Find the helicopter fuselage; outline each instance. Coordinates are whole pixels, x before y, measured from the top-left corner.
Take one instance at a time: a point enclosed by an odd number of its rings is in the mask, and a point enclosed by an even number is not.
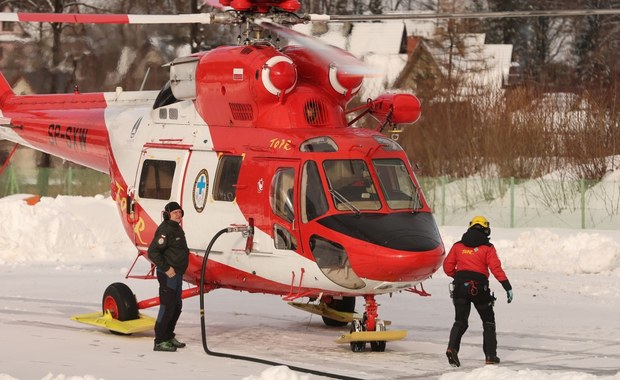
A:
[[[442,263],[444,247],[435,222],[403,149],[393,140],[373,130],[347,126],[344,110],[347,102],[359,88],[362,80],[327,67],[317,69],[302,48],[291,47],[283,53],[271,47],[252,46],[217,49],[173,63],[172,86],[157,91],[122,91],[103,93],[15,96],[5,82],[0,90],[1,137],[109,174],[111,191],[127,234],[143,256],[161,219],[161,210],[171,199],[179,202],[185,211],[183,225],[192,254],[185,280],[198,285],[204,251],[217,231],[231,225],[253,225],[253,235],[227,234],[217,240],[209,257],[205,286],[210,289],[223,288],[286,295],[290,298],[379,294],[410,288],[430,277]]]

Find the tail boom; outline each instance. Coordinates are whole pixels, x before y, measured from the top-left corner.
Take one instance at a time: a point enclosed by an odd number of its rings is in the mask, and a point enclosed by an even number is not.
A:
[[[103,93],[48,95],[37,95],[15,96],[3,77],[0,80],[0,137],[35,149],[94,169],[109,174],[110,159],[108,154],[109,138],[105,122],[105,111],[107,104]]]

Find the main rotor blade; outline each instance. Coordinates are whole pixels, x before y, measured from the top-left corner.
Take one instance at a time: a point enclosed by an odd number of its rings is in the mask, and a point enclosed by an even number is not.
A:
[[[369,67],[353,55],[338,48],[328,44],[314,37],[301,33],[278,24],[274,23],[267,19],[258,19],[254,22],[262,28],[269,30],[285,38],[311,50],[321,59],[325,62],[329,64],[333,63],[341,70],[347,74],[353,75],[374,76],[380,75],[380,71],[376,69]]]
[[[209,13],[186,14],[172,15],[139,15],[117,14],[93,14],[59,13],[28,13],[20,12],[16,13],[0,12],[0,22],[40,22],[61,23],[84,24],[189,24],[194,23],[205,24],[209,24],[213,22],[213,15]]]
[[[408,19],[417,20],[448,19],[489,18],[512,18],[535,17],[559,17],[616,15],[620,14],[620,8],[618,9],[589,9],[567,10],[541,10],[519,11],[491,12],[444,13],[400,13],[376,15],[333,15],[311,14],[305,15],[304,19],[308,21],[365,21],[398,20]]]

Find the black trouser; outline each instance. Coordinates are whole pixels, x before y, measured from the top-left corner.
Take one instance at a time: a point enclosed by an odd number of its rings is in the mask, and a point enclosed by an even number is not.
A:
[[[164,271],[157,270],[157,277],[159,284],[159,290],[160,306],[155,326],[155,344],[169,340],[175,337],[174,331],[182,309],[182,300],[181,296],[182,288],[182,274],[177,274],[170,279]]]
[[[455,309],[455,321],[450,333],[448,348],[456,350],[458,352],[460,348],[461,339],[468,327],[468,320],[473,303],[483,323],[483,350],[486,357],[495,357],[497,348],[495,320],[493,306],[495,298],[491,294],[488,284],[483,284],[471,282],[466,284],[460,283],[455,283],[453,293],[453,301]]]

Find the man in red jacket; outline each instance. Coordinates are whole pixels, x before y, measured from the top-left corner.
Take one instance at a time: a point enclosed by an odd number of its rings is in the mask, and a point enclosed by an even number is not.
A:
[[[496,364],[501,361],[497,356],[497,347],[495,317],[493,309],[495,298],[489,287],[489,269],[506,291],[508,303],[512,302],[513,296],[512,287],[502,267],[495,248],[490,242],[490,225],[487,219],[482,216],[476,216],[471,221],[468,229],[460,241],[455,243],[443,263],[444,273],[453,278],[451,295],[455,309],[455,321],[451,330],[448,346],[446,353],[449,363],[455,367],[460,367],[458,352],[460,348],[461,339],[468,327],[468,318],[473,304],[481,318],[483,325],[483,349],[486,359],[486,364]]]

